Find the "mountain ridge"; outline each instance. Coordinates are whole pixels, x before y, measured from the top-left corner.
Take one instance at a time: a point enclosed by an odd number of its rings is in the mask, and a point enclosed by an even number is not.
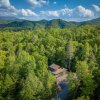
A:
[[[16,27],[31,28],[63,28],[61,29],[66,28],[70,28],[77,27],[81,26],[88,25],[100,26],[100,17],[98,18],[86,21],[80,22],[70,21],[66,21],[62,19],[58,19],[46,20],[45,19],[38,21],[32,21],[20,19],[15,18],[17,19],[11,19],[13,20],[9,19],[5,20],[7,19],[0,19],[0,28],[5,27]]]

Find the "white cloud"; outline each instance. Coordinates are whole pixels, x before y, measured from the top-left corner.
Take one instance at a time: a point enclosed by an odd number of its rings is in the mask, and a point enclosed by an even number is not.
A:
[[[40,13],[43,15],[56,17],[59,17],[59,12],[57,11],[41,11]]]
[[[98,12],[100,12],[100,7],[96,5],[92,5],[94,9]]]
[[[24,17],[29,16],[34,16],[32,17],[37,16],[38,16],[36,13],[29,9],[18,9],[13,6],[13,4],[12,6],[9,0],[0,0],[0,15],[3,16],[20,16],[18,17],[26,16]]]
[[[59,11],[61,15],[71,16],[73,13],[73,9],[65,8],[60,10]]]
[[[43,15],[56,17],[65,16],[71,16],[73,13],[73,9],[65,8],[63,9],[58,10],[46,11],[41,11],[42,16]]]
[[[32,6],[33,7],[39,7],[43,5],[43,4],[47,4],[47,1],[45,0],[28,0],[28,1]]]
[[[14,10],[15,8],[15,7],[11,5],[9,0],[0,0],[0,9],[5,9]]]
[[[6,7],[10,7],[11,6],[9,0],[0,0],[0,7],[3,7],[1,6]]]
[[[49,16],[59,17],[60,16],[64,16],[69,17],[67,16],[71,17],[70,16],[76,17],[74,16],[79,17],[93,17],[94,15],[93,11],[89,9],[87,9],[82,6],[78,6],[75,8],[71,9],[67,7],[66,7],[63,9],[51,11],[42,11],[42,14]]]
[[[41,11],[40,12],[39,16],[41,16],[41,18],[46,19],[58,18],[69,19],[69,18],[72,19],[72,18],[77,19],[81,19],[79,18],[83,19],[81,20],[90,19],[94,17],[94,12],[92,10],[84,8],[83,6],[78,6],[76,7],[72,9],[71,9],[67,7],[64,8],[59,10],[55,10]]]
[[[94,15],[93,11],[89,9],[87,9],[80,5],[80,6],[77,7],[78,12],[80,16],[87,17],[93,17]]]
[[[10,7],[11,5],[9,1],[10,0],[0,0],[0,7]]]
[[[21,14],[23,16],[39,16],[37,14],[29,9],[20,9],[22,10],[18,10],[19,14]]]
[[[59,17],[59,12],[57,11],[48,11],[48,15],[50,16]]]
[[[0,15],[3,16],[13,16],[23,18],[35,20],[46,19],[60,18],[67,19],[71,19],[73,18],[78,20],[80,19],[84,20],[86,19],[90,19],[94,17],[94,13],[95,15],[95,17],[99,17],[100,16],[99,11],[100,13],[100,8],[96,5],[92,5],[96,11],[93,10],[93,11],[90,9],[88,9],[82,6],[81,5],[74,8],[68,8],[66,5],[64,8],[55,10],[39,11],[41,12],[39,13],[38,14],[33,11],[34,10],[26,9],[18,9],[13,6],[10,2],[10,0],[0,0]],[[33,7],[38,7],[44,5],[42,4],[47,4],[48,0],[28,0]],[[52,2],[55,4],[57,3]]]

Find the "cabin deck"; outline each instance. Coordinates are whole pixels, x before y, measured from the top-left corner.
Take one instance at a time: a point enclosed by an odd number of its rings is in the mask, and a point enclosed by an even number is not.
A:
[[[67,70],[65,68],[61,68],[59,65],[53,64],[49,66],[49,71],[55,76],[57,80],[57,84],[60,84],[61,82],[66,80],[67,76]]]

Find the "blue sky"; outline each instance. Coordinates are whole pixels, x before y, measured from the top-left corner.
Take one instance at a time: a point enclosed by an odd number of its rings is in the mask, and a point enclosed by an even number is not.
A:
[[[49,20],[54,19],[63,19],[69,21],[82,21],[91,19],[95,18],[100,17],[100,0],[0,0],[0,16],[12,16],[23,19],[34,20],[40,20],[45,19]]]

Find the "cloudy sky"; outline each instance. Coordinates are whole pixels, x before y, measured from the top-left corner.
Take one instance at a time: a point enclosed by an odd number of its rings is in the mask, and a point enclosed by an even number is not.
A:
[[[69,21],[80,21],[87,20],[95,18],[100,17],[100,0],[0,0],[0,16],[11,16],[23,19],[34,20],[48,19],[46,20],[54,19],[60,19],[58,18],[63,19]]]

